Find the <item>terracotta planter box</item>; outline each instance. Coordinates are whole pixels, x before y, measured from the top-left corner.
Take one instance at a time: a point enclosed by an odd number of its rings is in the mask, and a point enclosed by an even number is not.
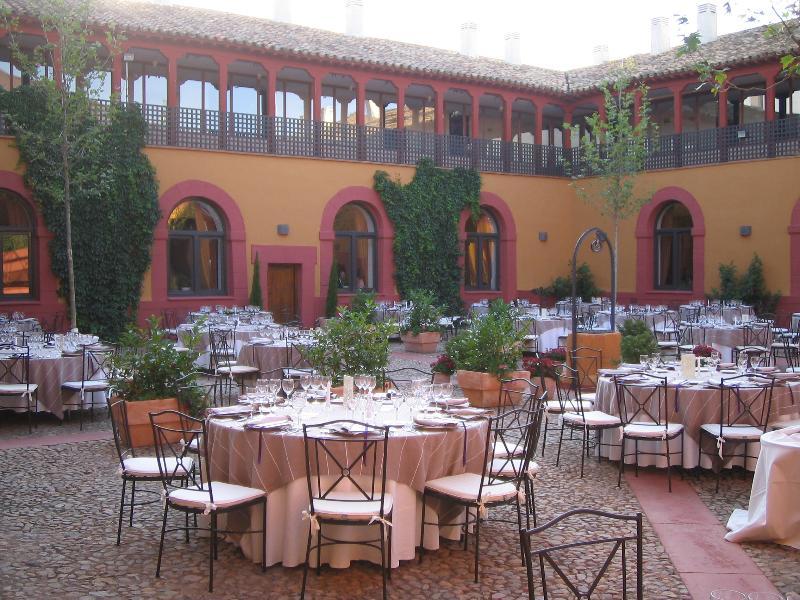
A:
[[[167,398],[159,399],[135,401],[126,401],[125,405],[127,417],[127,423],[132,448],[151,447],[156,445],[149,416],[150,412],[158,412],[164,410],[181,410],[177,398]],[[168,420],[163,421],[164,425],[179,428],[181,424],[179,419],[175,418],[173,423]]]
[[[457,383],[469,400],[471,405],[480,407],[497,406],[499,402],[500,381],[494,376],[489,373],[460,370],[456,372]],[[506,375],[506,379],[523,378],[530,379],[529,371],[511,371]],[[525,384],[521,382],[507,386],[511,389],[521,390]]]
[[[404,344],[404,350],[409,352],[422,353],[435,353],[441,338],[441,332],[423,332],[417,335],[408,334],[401,335],[401,340]]]
[[[453,376],[447,374],[435,372],[433,375],[433,384],[450,383]]]

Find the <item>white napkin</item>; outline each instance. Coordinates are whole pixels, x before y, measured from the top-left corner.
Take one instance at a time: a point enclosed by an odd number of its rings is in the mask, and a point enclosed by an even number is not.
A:
[[[467,398],[458,398],[455,397],[451,398],[447,398],[437,399],[433,401],[433,404],[444,406],[465,406],[469,403]]]
[[[291,422],[290,418],[286,415],[276,414],[272,413],[268,414],[260,415],[252,419],[245,424],[245,429],[268,429],[290,424]]]
[[[249,406],[239,405],[233,405],[227,406],[214,408],[210,408],[208,412],[210,416],[227,416],[243,414],[249,414],[251,410]]]
[[[485,415],[488,411],[484,409],[476,407],[464,407],[462,408],[455,408],[449,411],[448,410],[448,414],[455,415],[463,417],[472,417],[481,416]]]
[[[449,418],[443,415],[425,415],[419,414],[414,416],[414,423],[426,427],[454,427],[460,423],[453,418]]]

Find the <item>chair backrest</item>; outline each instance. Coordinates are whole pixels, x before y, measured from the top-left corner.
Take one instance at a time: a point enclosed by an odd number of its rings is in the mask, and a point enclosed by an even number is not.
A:
[[[556,382],[556,390],[557,398],[562,413],[571,412],[578,412],[583,419],[585,415],[582,399],[579,374],[577,370],[566,365],[562,365],[560,369],[556,372],[557,377]]]
[[[5,343],[7,344],[0,344],[0,381],[7,383],[26,385],[29,390],[30,382],[30,350],[28,346],[21,346]]]
[[[205,421],[174,410],[166,410],[149,414],[155,442],[156,456],[164,489],[168,492],[182,487],[182,481],[187,480],[189,486],[194,486],[209,493],[209,502],[213,504],[213,492],[210,479],[206,480],[206,471],[209,465],[206,443],[207,438]],[[194,464],[195,470],[187,468],[191,460]],[[192,444],[195,444],[196,452],[192,453]]]
[[[695,322],[689,322],[680,327],[679,342],[680,345],[690,345],[695,346],[704,343],[704,336],[705,330]]]
[[[767,348],[770,346],[772,339],[772,322],[768,321],[762,322],[754,322],[749,324],[744,327],[744,346],[757,346]]]
[[[307,370],[310,375],[314,371],[309,365],[311,364],[308,358],[308,347],[304,344],[297,344],[292,342],[290,346],[287,343],[287,351],[289,352],[289,356],[287,356],[287,367],[298,370]],[[295,357],[293,361],[291,354],[293,350]]]
[[[433,384],[434,374],[430,371],[414,367],[403,367],[395,369],[389,370],[382,372],[383,383],[387,387],[391,386],[400,391],[402,386],[409,388],[414,380],[423,379],[427,379]]]
[[[513,408],[498,415],[490,420],[490,434],[489,439],[492,443],[486,448],[491,455],[487,457],[487,463],[491,465],[493,473],[501,473],[504,480],[513,479],[519,488],[527,474],[531,461],[536,453],[545,405],[543,399],[534,397],[527,407]],[[508,476],[509,471],[513,473],[513,478]],[[493,483],[490,473],[489,484]]]
[[[82,368],[82,381],[102,380],[106,380],[110,378],[112,374],[112,360],[115,352],[115,348],[105,343],[95,343],[97,344],[85,345],[82,348],[83,361]]]
[[[538,385],[534,384],[529,378],[505,378],[500,380],[500,386],[497,413],[498,415],[508,409],[519,408],[530,409],[531,405],[537,397]]]
[[[628,576],[630,545],[635,542],[636,548],[635,572],[636,584],[635,599],[643,600],[643,533],[641,512],[634,515],[618,514],[589,509],[576,509],[558,516],[546,524],[529,530],[521,529],[520,534],[527,573],[529,599],[535,599],[536,580],[538,580],[544,600],[548,599],[548,570],[557,577],[550,577],[550,586],[554,580],[566,588],[577,599],[591,598],[600,583],[604,581],[615,558],[620,558],[622,598],[628,598]],[[566,528],[564,521],[586,520],[593,517],[593,521],[603,522],[588,527],[585,523],[570,528],[575,535],[570,543],[547,544],[548,531],[552,528],[558,530]],[[584,555],[591,550],[596,550],[601,559],[596,572],[587,572],[586,561],[573,562],[577,552]],[[563,598],[563,589],[552,590]],[[630,524],[635,524],[635,532],[631,529]],[[557,535],[563,539],[563,531]],[[538,570],[533,562],[538,562]]]
[[[135,452],[131,442],[130,432],[128,428],[126,404],[124,400],[116,400],[109,405],[112,429],[117,453],[121,465],[126,458],[135,457]]]
[[[684,305],[679,308],[679,316],[680,320],[690,323],[694,323],[698,321],[700,317],[701,311],[701,307],[698,305]]]
[[[598,369],[602,367],[602,363],[603,359],[601,350],[587,347],[579,347],[569,352],[570,362],[570,366],[575,370],[578,377],[577,385],[584,390],[596,390],[598,374]]]
[[[234,352],[235,336],[233,329],[215,328],[209,326],[209,339],[211,348],[210,365],[211,369],[215,371],[226,361],[231,360]]]
[[[307,480],[311,514],[316,513],[318,503],[333,494],[337,501],[349,502],[379,501],[379,516],[383,519],[386,482],[386,468],[389,433],[389,428],[372,425],[352,420],[335,420],[323,423],[303,426]],[[344,491],[352,492],[346,499],[341,499],[334,494]],[[340,429],[359,432],[353,435],[335,433]]]
[[[753,425],[765,431],[769,421],[774,385],[774,378],[766,375],[753,374],[751,375],[745,374],[727,378],[722,378],[719,385],[720,395],[720,426]]]
[[[636,381],[628,381],[625,376],[614,376],[619,418],[625,424],[629,424],[635,421],[651,423],[662,426],[666,429],[669,424],[669,410],[667,404],[667,378],[644,373],[638,373]]]

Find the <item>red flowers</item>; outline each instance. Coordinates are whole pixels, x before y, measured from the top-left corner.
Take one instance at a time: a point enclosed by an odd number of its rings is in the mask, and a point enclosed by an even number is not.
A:
[[[714,351],[714,348],[710,346],[702,344],[699,344],[694,347],[692,351],[696,357],[707,357],[705,358],[711,357]]]
[[[446,354],[442,354],[435,361],[430,364],[432,371],[436,373],[442,373],[448,375],[452,375],[455,371],[455,364],[452,358]]]

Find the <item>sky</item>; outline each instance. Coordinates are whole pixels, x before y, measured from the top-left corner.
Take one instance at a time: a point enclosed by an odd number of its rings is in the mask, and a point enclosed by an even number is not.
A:
[[[663,15],[670,18],[670,39],[673,46],[680,45],[681,37],[696,29],[697,0],[364,0],[364,34],[453,50],[460,49],[460,24],[469,20],[478,24],[477,55],[504,58],[504,34],[517,30],[521,37],[521,58],[523,63],[557,69],[568,69],[592,64],[592,48],[601,44],[607,44],[611,60],[650,51],[650,19]],[[271,18],[275,17],[276,3],[287,2],[293,23],[341,32],[345,29],[345,0],[175,0],[157,0],[163,3],[182,4]],[[718,31],[720,35],[754,26],[741,16],[749,9],[770,7],[768,0],[731,1],[732,9],[729,14],[718,0]],[[679,25],[676,15],[684,15],[690,20],[687,25]]]

